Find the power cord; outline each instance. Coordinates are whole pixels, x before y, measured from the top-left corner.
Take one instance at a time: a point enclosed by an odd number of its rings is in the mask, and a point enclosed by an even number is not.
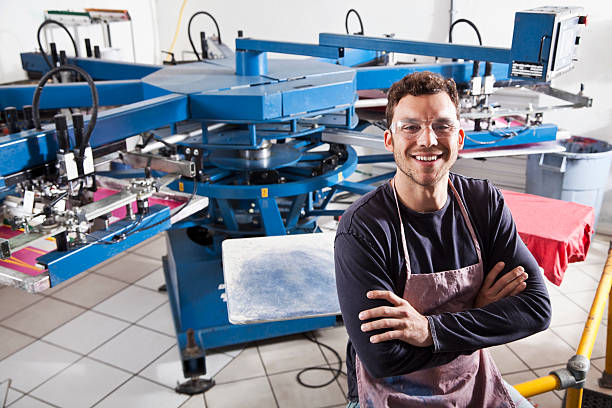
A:
[[[222,45],[219,26],[215,18],[209,13],[205,11],[198,11],[192,15],[188,23],[187,31],[188,33],[188,38],[193,51],[197,57],[198,61],[202,61],[197,51],[192,39],[190,29],[193,19],[198,15],[203,14],[211,18],[216,27],[218,39],[218,43]],[[204,53],[204,50],[201,51]]]
[[[41,92],[49,79],[53,77],[56,73],[63,71],[73,71],[78,73],[84,78],[90,87],[92,98],[92,113],[84,136],[79,147],[79,158],[84,160],[85,150],[89,143],[90,138],[97,121],[99,99],[95,84],[91,76],[86,71],[79,67],[74,65],[67,64],[62,66],[53,68],[43,75],[38,84],[34,93],[32,105],[34,124],[37,130],[42,130],[40,118],[40,113],[39,109]]]
[[[43,28],[47,25],[51,24],[55,24],[62,28],[69,36],[74,48],[75,57],[79,57],[77,45],[72,35],[66,26],[60,22],[52,19],[48,19],[43,22],[39,27],[37,33],[37,41],[43,57],[49,68],[54,68],[47,56],[42,46],[40,35]]]
[[[364,28],[362,20],[358,12],[354,9],[349,9],[345,17],[345,29],[347,34],[350,34],[348,26],[348,20],[351,13],[355,14],[359,22],[360,26],[360,31],[354,34],[359,35],[364,35]]]
[[[467,19],[462,19],[457,20],[452,23],[449,29],[449,43],[452,43],[452,33],[454,28],[456,24],[461,23],[465,23],[471,26],[475,32],[478,38],[479,44],[479,45],[483,45],[482,39],[480,33],[478,29],[474,23]]]
[[[331,347],[325,344],[318,341],[314,336],[310,337],[308,334],[304,333],[304,336],[310,341],[316,344],[321,347],[325,348],[333,354],[337,360],[338,368],[324,367],[308,367],[303,369],[296,375],[296,379],[299,384],[305,387],[310,388],[322,388],[330,384],[336,380],[341,374],[347,377],[347,374],[342,371],[342,360],[339,354]],[[331,372],[333,375],[331,379],[324,383],[320,384],[308,384],[303,381],[301,376],[305,373],[310,371],[324,371]]]

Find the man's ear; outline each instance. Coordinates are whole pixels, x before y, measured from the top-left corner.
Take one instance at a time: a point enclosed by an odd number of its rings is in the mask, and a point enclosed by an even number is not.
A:
[[[463,149],[465,138],[465,133],[463,129],[461,127],[458,132],[458,150],[459,150]]]
[[[393,152],[393,140],[391,131],[388,129],[386,129],[384,135],[384,141],[385,149],[390,152]]]

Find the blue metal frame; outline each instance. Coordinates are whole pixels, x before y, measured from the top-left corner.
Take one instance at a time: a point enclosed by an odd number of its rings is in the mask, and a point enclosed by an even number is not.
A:
[[[94,232],[90,236],[92,243],[80,246],[75,249],[65,252],[54,251],[41,256],[36,260],[48,269],[52,287],[112,257],[168,228],[170,224],[170,212],[168,207],[160,205],[150,206],[149,213],[143,216],[141,221],[131,220],[120,220],[110,226],[107,230]],[[113,243],[112,238],[116,235],[126,233],[126,239]]]
[[[301,43],[284,42],[261,40],[245,38],[237,38],[235,42],[236,51],[246,51],[271,52],[300,55],[323,58],[337,59],[343,57],[344,54],[339,47]]]
[[[117,80],[140,79],[162,68],[161,66],[144,64],[119,62],[92,58],[74,57],[68,57],[66,61],[70,64],[76,65],[82,68],[90,74],[94,80]],[[21,53],[22,66],[24,70],[45,73],[50,69],[40,53],[27,53]]]
[[[469,83],[473,72],[473,63],[469,62],[457,62],[453,63],[399,65],[390,67],[367,67],[357,68],[357,90],[372,89],[387,89],[395,82],[399,80],[405,76],[414,72],[429,71],[439,74],[447,78],[452,78],[458,84],[464,84]],[[498,81],[503,81],[508,79],[508,64],[492,63],[492,73]],[[481,64],[479,74],[484,75],[484,64]]]
[[[502,48],[441,43],[413,41],[390,38],[369,37],[360,35],[321,33],[319,35],[319,44],[324,46],[337,47],[342,47],[367,50],[382,51],[419,55],[433,56],[449,58],[456,58],[503,63],[507,64],[510,60],[510,49]]]
[[[101,112],[98,117],[97,124],[91,136],[91,146],[95,148],[149,130],[187,119],[188,115],[188,105],[187,96],[171,94],[146,101],[135,103]],[[44,164],[55,159],[58,148],[54,126],[48,125],[43,127],[43,131],[31,130],[0,137],[0,175],[5,176],[37,166]],[[71,137],[74,146],[74,140],[71,130]]]

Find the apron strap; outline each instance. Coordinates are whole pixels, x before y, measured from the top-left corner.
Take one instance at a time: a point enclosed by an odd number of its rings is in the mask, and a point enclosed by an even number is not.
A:
[[[478,241],[472,224],[468,215],[464,204],[455,188],[449,178],[448,182],[454,195],[456,198],[459,205],[460,209],[473,241],[477,254],[478,259],[478,263],[482,263],[481,249]]]
[[[448,183],[459,205],[460,210],[470,233],[477,255],[479,264],[482,263],[481,249],[471,222],[467,213],[464,203],[449,178]],[[398,217],[399,219],[402,244],[406,265],[407,279],[410,278],[411,273],[410,262],[408,253],[404,226],[401,218],[401,214],[399,206],[399,202],[395,186],[395,177],[390,181],[394,195]]]
[[[393,191],[399,220],[401,237],[403,249],[406,266],[407,279],[410,278],[411,273],[410,262],[408,253],[404,227],[402,220],[399,206],[399,202],[395,186],[395,177],[391,179],[391,184]]]

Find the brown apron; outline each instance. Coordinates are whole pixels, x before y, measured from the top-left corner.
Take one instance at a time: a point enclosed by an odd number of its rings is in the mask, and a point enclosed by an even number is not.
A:
[[[487,350],[478,350],[469,355],[461,355],[450,362],[441,366],[420,370],[409,374],[379,379],[371,377],[357,355],[356,362],[356,371],[360,406],[364,408],[399,407],[515,407],[505,387],[500,374]],[[484,278],[481,250],[473,228],[461,198],[449,179],[449,184],[461,210],[462,215],[469,230],[478,258],[478,263],[457,270],[411,275],[410,262],[397,194],[392,179],[391,185],[393,189],[399,218],[403,250],[407,269],[407,276],[403,297],[421,314],[428,315],[446,312],[457,312],[472,308],[474,300],[480,289]]]

